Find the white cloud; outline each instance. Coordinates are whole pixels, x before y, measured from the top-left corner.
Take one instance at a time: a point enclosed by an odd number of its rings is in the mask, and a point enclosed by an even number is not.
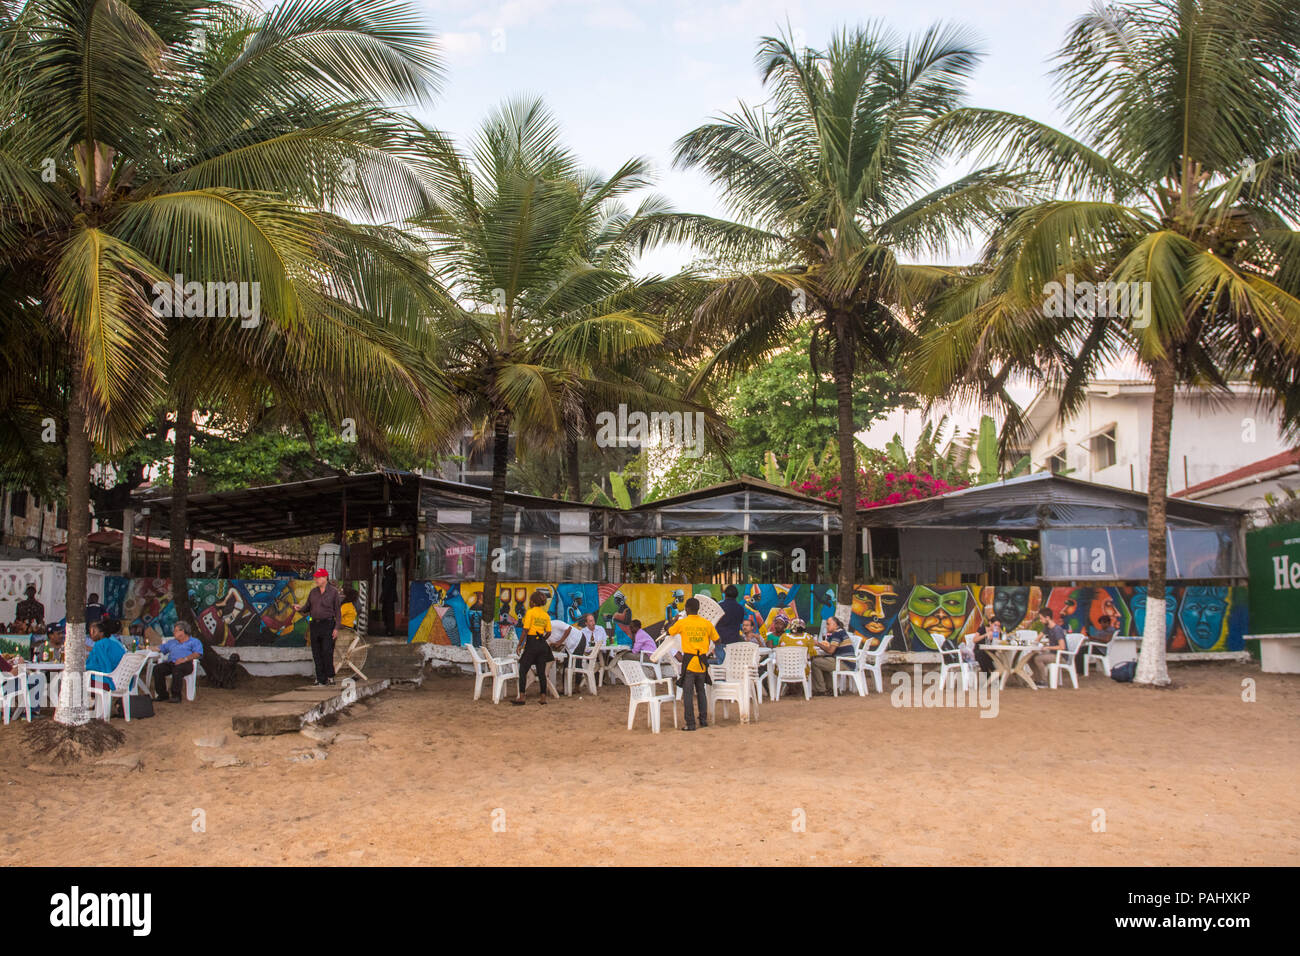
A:
[[[484,54],[488,45],[486,35],[476,32],[444,32],[437,35],[437,43],[449,63],[463,63],[477,59]]]

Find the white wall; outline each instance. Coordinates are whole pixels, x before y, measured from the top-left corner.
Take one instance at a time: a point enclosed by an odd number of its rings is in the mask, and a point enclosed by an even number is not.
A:
[[[1071,477],[1137,491],[1146,491],[1151,421],[1151,395],[1122,390],[1113,397],[1090,395],[1088,401],[1063,427],[1052,420],[1031,442],[1030,453],[1035,470],[1040,470],[1053,450],[1063,442]],[[1291,445],[1282,439],[1276,415],[1262,411],[1253,397],[1247,394],[1217,397],[1179,393],[1175,406],[1171,442],[1168,491],[1175,492],[1288,449]],[[1116,465],[1094,471],[1088,436],[1112,423],[1116,426]]]

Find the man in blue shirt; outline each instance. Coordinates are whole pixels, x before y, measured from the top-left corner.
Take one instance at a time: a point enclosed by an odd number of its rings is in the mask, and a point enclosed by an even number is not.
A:
[[[107,635],[102,619],[89,626],[89,632],[94,642],[85,662],[85,670],[109,674],[113,672],[126,652],[124,646],[114,637]],[[111,690],[115,689],[113,680],[108,677],[94,679]]]
[[[194,671],[194,662],[202,656],[203,648],[202,643],[191,635],[188,624],[178,621],[173,628],[173,637],[161,645],[160,650],[166,659],[155,666],[153,674],[155,697],[160,701],[181,702],[185,678]],[[170,698],[167,693],[167,676],[173,677]]]

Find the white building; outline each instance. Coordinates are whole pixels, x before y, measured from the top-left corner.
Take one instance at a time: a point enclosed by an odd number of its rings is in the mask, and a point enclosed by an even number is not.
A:
[[[1096,380],[1088,385],[1086,402],[1062,422],[1059,418],[1057,390],[1044,389],[1026,406],[1027,438],[1018,453],[1030,455],[1033,471],[1043,470],[1134,491],[1146,492],[1154,387],[1150,382],[1131,379]],[[1246,384],[1234,384],[1229,393],[1179,389],[1175,400],[1170,449],[1168,493],[1177,494],[1251,464],[1290,451],[1292,445],[1283,438],[1276,414],[1262,407],[1256,391]],[[1234,500],[1213,503],[1239,504]]]

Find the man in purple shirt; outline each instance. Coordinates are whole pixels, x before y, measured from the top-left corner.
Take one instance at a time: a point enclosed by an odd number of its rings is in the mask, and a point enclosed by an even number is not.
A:
[[[173,638],[161,644],[160,651],[166,659],[156,665],[153,672],[155,698],[160,701],[181,702],[185,678],[194,671],[195,661],[202,657],[203,649],[202,643],[191,635],[188,624],[178,621],[173,628]],[[172,677],[170,698],[167,693],[167,676]]]
[[[318,569],[314,575],[315,585],[302,605],[294,605],[295,610],[310,616],[309,639],[312,651],[317,685],[334,684],[334,646],[341,617],[341,597],[338,590],[330,586],[328,570]]]

